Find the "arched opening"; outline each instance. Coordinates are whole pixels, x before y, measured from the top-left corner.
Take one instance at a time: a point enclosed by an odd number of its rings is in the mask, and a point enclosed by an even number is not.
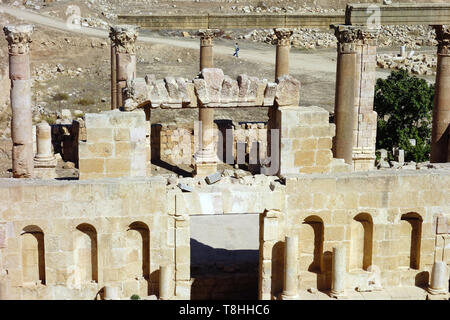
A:
[[[141,222],[134,222],[129,225],[127,232],[126,246],[128,250],[126,259],[127,265],[127,269],[129,270],[129,274],[132,274],[134,278],[142,277],[147,280],[149,280],[150,274],[150,232],[148,227],[145,223]]]
[[[373,234],[373,223],[371,215],[367,213],[361,213],[354,217],[351,223],[351,239],[350,262],[350,270],[358,269],[362,269],[366,270],[372,263]]]
[[[323,270],[323,253],[324,231],[324,227],[323,220],[317,216],[310,216],[305,218],[300,230],[299,240],[300,264],[301,270],[305,270],[316,273],[321,273]]]
[[[21,235],[22,261],[23,283],[32,283],[39,282],[45,285],[46,281],[45,270],[45,258],[44,235],[43,231],[39,227],[32,225],[34,226],[28,226],[23,229]]]
[[[422,225],[423,220],[421,216],[416,213],[411,212],[401,216],[401,220],[400,241],[402,248],[401,252],[403,257],[401,260],[401,266],[408,266],[412,269],[420,269],[420,249],[421,245]]]
[[[98,256],[97,233],[96,228],[89,224],[84,223],[77,226],[76,229],[77,229],[74,241],[75,262],[79,283],[83,283],[93,281],[98,282]]]

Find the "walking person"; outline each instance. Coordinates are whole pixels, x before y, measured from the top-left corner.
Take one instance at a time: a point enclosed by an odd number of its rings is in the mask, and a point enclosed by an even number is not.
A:
[[[235,51],[233,55],[233,56],[240,57],[238,55],[239,51],[239,47],[238,43],[235,43]]]

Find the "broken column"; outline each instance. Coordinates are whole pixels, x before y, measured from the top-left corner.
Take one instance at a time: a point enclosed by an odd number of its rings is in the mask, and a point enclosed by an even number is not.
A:
[[[431,278],[430,285],[428,289],[429,293],[433,295],[444,295],[448,293],[448,277],[447,266],[445,262],[441,261],[436,261],[433,265],[431,274]]]
[[[160,269],[159,293],[159,298],[162,300],[168,300],[173,297],[172,280],[173,282],[173,270],[172,266],[168,265],[166,266],[161,266]]]
[[[217,157],[214,151],[213,131],[214,127],[214,108],[207,108],[200,106],[199,109],[199,120],[201,128],[201,138],[199,151],[196,153],[195,164],[195,174],[199,176],[205,176],[213,173],[217,171]],[[206,68],[213,68],[213,39],[219,30],[213,29],[203,29],[198,32],[200,38],[200,71]]]
[[[11,82],[11,89],[10,94],[12,114],[11,129],[11,135],[13,144],[12,155],[12,169],[14,178],[29,178],[33,177],[33,146],[32,123],[31,96],[30,64],[29,60],[29,46],[34,28],[32,25],[10,25],[3,28],[8,43],[9,57],[9,74]]]
[[[337,52],[338,52],[337,59],[336,88],[335,98],[334,121],[336,125],[336,134],[333,147],[334,158],[344,159],[346,163],[352,165],[353,142],[354,120],[355,115],[354,108],[356,89],[356,68],[357,60],[356,49],[358,38],[358,32],[355,27],[344,25],[333,26],[338,41]]]
[[[37,152],[34,158],[35,177],[43,179],[52,179],[56,177],[56,172],[55,170],[57,162],[52,150],[51,131],[51,127],[47,122],[43,121],[36,125],[36,138]]]
[[[298,236],[285,236],[285,253],[284,257],[285,261],[284,280],[284,289],[281,296],[282,300],[291,300],[297,298],[298,282],[297,274],[298,268]]]
[[[127,81],[130,81],[136,78],[136,45],[135,45],[138,34],[138,27],[130,25],[118,25],[110,27],[110,37],[114,44],[116,56],[116,88],[117,96],[116,107],[118,108],[123,106],[122,89],[126,87]]]
[[[274,28],[274,31],[277,38],[276,55],[275,78],[276,79],[284,75],[289,75],[289,60],[290,42],[290,38],[293,33],[292,29],[282,28]]]
[[[345,246],[333,247],[332,268],[332,277],[331,296],[335,298],[341,298],[345,297],[345,289],[346,267],[346,263],[345,258],[346,260]]]
[[[448,139],[449,133],[448,129],[450,121],[450,25],[435,25],[434,28],[436,32],[436,40],[438,41],[437,62],[437,71],[435,85],[435,92],[433,112],[433,118],[431,144],[431,154],[430,161],[433,163],[443,163],[448,161],[447,157],[448,153]]]

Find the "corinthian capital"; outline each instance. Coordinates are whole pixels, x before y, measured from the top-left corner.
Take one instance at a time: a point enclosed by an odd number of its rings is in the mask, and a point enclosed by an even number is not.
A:
[[[433,25],[432,27],[435,29],[436,33],[436,39],[438,42],[438,53],[448,55],[450,55],[450,25]]]
[[[290,37],[292,36],[293,32],[293,30],[292,29],[284,28],[274,28],[274,32],[277,38],[277,45],[285,46],[290,45]]]
[[[360,39],[360,33],[359,28],[354,26],[348,25],[332,25],[331,28],[335,30],[335,35],[338,41],[338,51],[342,53],[349,53],[356,52],[356,46]]]
[[[31,36],[34,30],[34,25],[8,25],[3,28],[8,44],[9,54],[24,54],[29,53],[29,45],[32,41]]]
[[[200,29],[197,33],[198,36],[200,36],[201,44],[203,46],[213,45],[212,44],[213,38],[218,34],[220,30],[218,29]]]
[[[136,53],[136,48],[135,44],[138,36],[138,27],[131,25],[119,25],[115,26],[110,26],[110,37],[111,41],[115,44],[117,52],[121,53],[134,54]]]

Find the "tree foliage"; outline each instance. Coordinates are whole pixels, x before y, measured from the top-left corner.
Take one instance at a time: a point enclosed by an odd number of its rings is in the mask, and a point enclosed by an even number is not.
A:
[[[431,131],[431,118],[434,95],[434,85],[429,85],[425,80],[409,75],[406,71],[402,70],[397,72],[393,71],[387,79],[378,79],[376,85],[375,91],[374,110],[378,113],[377,134],[377,149],[385,148],[392,159],[392,148],[395,147],[405,150],[405,160],[410,161],[421,162],[429,160]],[[415,139],[416,143],[415,146],[410,143],[410,139]]]

